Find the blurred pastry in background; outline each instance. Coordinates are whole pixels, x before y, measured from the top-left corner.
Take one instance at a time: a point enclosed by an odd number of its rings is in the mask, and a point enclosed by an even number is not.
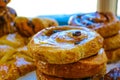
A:
[[[13,23],[15,18],[17,15],[16,11],[12,8],[8,7],[0,7],[0,36],[4,36],[3,35],[15,32],[15,28],[13,27]]]
[[[52,19],[44,18],[30,18],[32,19],[25,17],[16,17],[14,23],[14,27],[16,27],[17,31],[23,36],[29,37],[33,35],[39,31],[45,28],[53,26],[58,26],[58,22]]]
[[[117,34],[120,29],[120,21],[118,19],[113,13],[109,12],[104,13],[100,12],[96,12],[92,13],[80,14],[71,16],[68,22],[69,25],[77,26],[81,26],[90,28],[97,31],[100,35],[104,37],[104,38],[112,36],[116,34]]]
[[[0,0],[0,7],[6,7],[7,5],[11,0]]]

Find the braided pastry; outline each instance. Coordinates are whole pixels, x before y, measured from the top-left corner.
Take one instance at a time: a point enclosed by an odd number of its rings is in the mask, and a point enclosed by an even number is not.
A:
[[[68,24],[71,25],[76,26],[74,25],[78,26],[82,26],[90,28],[96,30],[101,36],[106,37],[112,36],[116,34],[117,34],[120,29],[120,22],[115,15],[109,12],[104,13],[96,12],[95,13],[91,13],[79,15],[75,15],[70,17]]]
[[[103,39],[99,34],[94,31],[83,27],[65,26],[60,26],[58,27],[53,27],[47,28],[42,30],[34,36],[31,40],[28,45],[28,47],[31,52],[31,54],[36,58],[34,59],[40,60],[53,64],[61,64],[72,63],[77,61],[83,58],[85,58],[95,54],[97,54],[97,53],[102,46],[103,40]]]
[[[3,7],[5,8],[0,8],[0,36],[2,36],[6,34],[11,33],[15,31],[15,28],[11,25],[13,25],[13,22],[16,16],[17,16],[15,10],[9,7]]]
[[[39,31],[47,27],[53,26],[57,26],[59,24],[54,20],[50,19],[46,19],[42,18],[44,19],[40,18],[35,18],[29,19],[25,17],[16,17],[14,26],[15,26],[18,32],[24,36],[29,37],[33,35]]]

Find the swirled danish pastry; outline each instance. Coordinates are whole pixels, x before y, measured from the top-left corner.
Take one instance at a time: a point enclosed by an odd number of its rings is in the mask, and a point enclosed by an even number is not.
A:
[[[72,63],[84,58],[97,54],[98,50],[99,51],[103,44],[103,39],[99,34],[94,31],[84,27],[65,26],[60,26],[58,27],[52,27],[44,29],[36,34],[31,40],[28,45],[28,49],[32,52],[30,53],[36,58],[34,59],[40,60],[53,64],[61,64]]]
[[[71,16],[68,22],[69,25],[78,26],[82,26],[90,28],[96,30],[101,36],[106,37],[112,36],[116,34],[117,34],[120,29],[120,22],[115,15],[109,12],[103,13],[99,12],[95,12],[93,13],[89,13],[78,15],[80,14]]]

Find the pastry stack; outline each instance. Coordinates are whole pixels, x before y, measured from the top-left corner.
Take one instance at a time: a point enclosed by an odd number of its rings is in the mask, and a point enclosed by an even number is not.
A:
[[[12,27],[13,23],[14,20],[17,15],[16,16],[16,11],[13,9],[7,6],[7,4],[11,1],[9,0],[0,0],[0,36],[4,36],[2,35],[14,32],[14,27]]]
[[[118,61],[119,59],[120,61],[120,32],[116,33],[118,34],[113,35],[110,37],[105,38],[104,41],[104,49],[106,50],[106,54],[108,58],[108,61],[109,63]]]
[[[103,39],[99,34],[94,31],[84,27],[66,26],[59,26],[57,27],[53,27],[47,28],[42,30],[32,37],[32,38],[28,45],[28,49],[31,53],[30,54],[33,58],[37,67],[36,73],[37,75],[38,80],[85,80],[89,79],[96,80],[100,80],[100,79],[106,72],[106,66],[107,58],[103,48]]]
[[[108,62],[114,62],[120,60],[120,31],[119,33],[120,27],[120,21],[118,19],[113,13],[109,12],[104,13],[100,12],[96,12],[94,13],[90,13],[79,15],[75,15],[71,17],[70,18],[68,24],[71,25],[78,26],[82,26],[87,27],[96,31],[104,38],[104,48],[108,58]]]

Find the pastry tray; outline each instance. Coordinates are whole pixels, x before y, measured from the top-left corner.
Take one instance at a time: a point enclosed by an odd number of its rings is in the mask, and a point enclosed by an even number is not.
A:
[[[18,79],[16,80],[37,80],[35,71],[31,72],[22,77],[21,77]],[[117,67],[119,66],[120,68],[120,61],[118,61],[118,62],[110,64],[107,65],[107,72],[109,72],[112,68]]]

